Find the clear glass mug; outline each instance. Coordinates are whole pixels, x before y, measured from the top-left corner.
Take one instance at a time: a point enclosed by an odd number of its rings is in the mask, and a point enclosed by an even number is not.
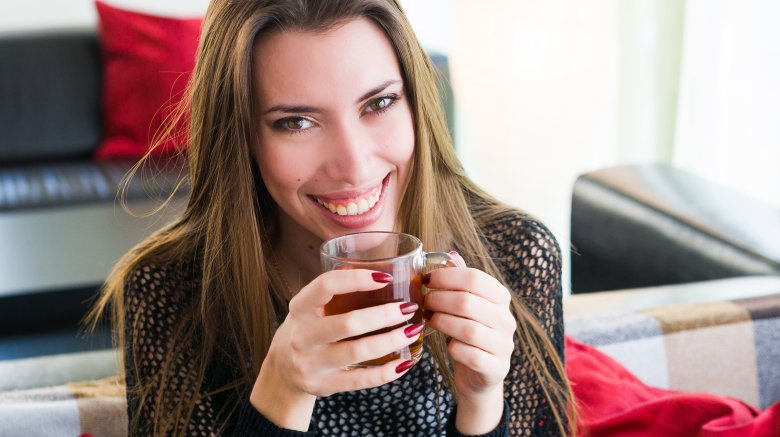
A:
[[[400,233],[375,231],[349,234],[326,241],[321,247],[320,254],[323,271],[342,269],[366,269],[392,274],[393,280],[388,285],[376,290],[355,292],[334,296],[325,307],[325,315],[343,314],[350,311],[393,302],[414,302],[420,307],[405,324],[424,324],[423,312],[423,291],[422,276],[434,266],[459,265],[458,261],[448,253],[438,252],[425,253],[422,249],[422,242],[412,235]],[[378,358],[348,366],[348,368],[359,368],[379,366],[400,358],[417,362],[422,355],[423,335],[418,340],[404,349]],[[348,339],[354,339],[389,331],[402,326],[398,325]]]

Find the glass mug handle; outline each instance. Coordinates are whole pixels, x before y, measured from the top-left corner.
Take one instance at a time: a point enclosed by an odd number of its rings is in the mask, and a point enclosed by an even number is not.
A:
[[[458,259],[448,253],[442,252],[431,252],[429,253],[423,252],[424,262],[425,260],[425,266],[433,265],[457,267],[465,267]],[[426,325],[423,334],[423,338],[435,331]]]
[[[429,253],[423,252],[423,256],[425,261],[426,266],[429,264],[435,264],[443,266],[447,266],[449,264],[453,267],[464,267],[458,259],[448,253],[442,252],[431,252]]]

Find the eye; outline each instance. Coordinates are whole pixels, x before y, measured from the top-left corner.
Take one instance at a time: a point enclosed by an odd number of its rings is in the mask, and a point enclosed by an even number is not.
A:
[[[367,112],[381,112],[389,108],[399,98],[396,96],[391,95],[387,96],[383,96],[375,99],[369,102],[366,108]]]
[[[291,131],[299,132],[310,128],[314,126],[314,124],[312,121],[302,117],[288,117],[279,120],[274,123],[274,125],[277,129]]]

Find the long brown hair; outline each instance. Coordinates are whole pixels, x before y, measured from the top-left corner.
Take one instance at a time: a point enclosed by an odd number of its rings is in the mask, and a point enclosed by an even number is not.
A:
[[[397,56],[414,119],[416,144],[408,187],[401,202],[399,220],[401,230],[418,236],[429,250],[449,250],[456,247],[468,263],[504,281],[481,240],[480,226],[511,211],[476,186],[466,175],[455,153],[438,96],[436,71],[415,36],[397,0],[261,0],[247,1],[213,0],[205,16],[195,69],[179,112],[155,143],[178,134],[172,130],[182,118],[187,126],[190,197],[185,211],[177,220],[138,244],[114,267],[89,318],[93,324],[110,307],[117,345],[133,349],[136,332],[125,332],[125,282],[143,262],[167,263],[192,255],[200,272],[199,288],[192,297],[194,303],[178,312],[179,321],[163,363],[159,380],[129,388],[141,403],[154,402],[154,434],[183,434],[198,399],[197,389],[177,393],[164,389],[174,374],[175,357],[185,348],[196,348],[188,380],[203,382],[208,364],[221,349],[232,351],[232,362],[241,363],[237,380],[220,390],[251,388],[273,337],[273,327],[289,301],[281,276],[268,262],[276,225],[276,205],[264,187],[250,151],[255,138],[256,111],[252,81],[252,50],[256,40],[271,31],[321,32],[352,18],[365,17],[377,23],[389,38]],[[517,319],[518,343],[554,414],[561,435],[574,428],[573,397],[560,359],[541,325],[515,295],[511,307]],[[428,348],[450,390],[455,390],[444,339],[436,335],[427,337]],[[192,332],[197,332],[197,345],[193,347]]]

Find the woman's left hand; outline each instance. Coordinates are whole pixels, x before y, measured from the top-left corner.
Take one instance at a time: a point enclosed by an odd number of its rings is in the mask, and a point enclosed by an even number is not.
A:
[[[433,269],[424,280],[431,291],[425,296],[424,307],[431,315],[426,325],[452,338],[448,345],[448,351],[454,362],[454,374],[458,404],[478,402],[486,396],[492,396],[499,392],[503,398],[503,384],[509,370],[511,358],[514,348],[514,336],[517,322],[510,310],[511,294],[498,280],[478,269],[462,267]],[[455,255],[464,267],[465,263],[459,255]]]

